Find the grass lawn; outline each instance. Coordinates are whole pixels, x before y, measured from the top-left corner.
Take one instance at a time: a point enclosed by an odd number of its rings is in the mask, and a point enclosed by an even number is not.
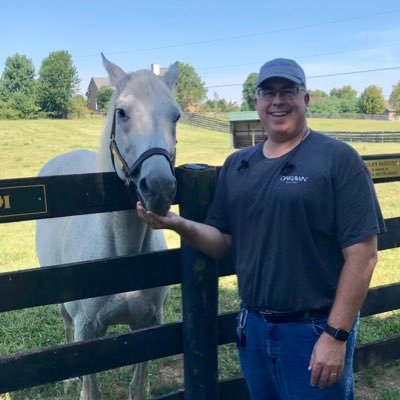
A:
[[[89,120],[52,121],[48,120],[24,121],[0,121],[0,141],[1,145],[0,160],[0,179],[35,176],[46,160],[60,153],[80,148],[97,149],[104,119],[98,118]],[[55,305],[0,314],[0,354],[5,355],[64,343],[62,324]],[[206,130],[179,123],[178,128],[177,165],[188,163],[203,163],[211,165],[221,165],[226,157],[233,151],[229,134]],[[8,224],[0,224],[0,272],[37,267],[34,243],[34,221]],[[358,400],[389,400],[400,399],[400,361],[387,367],[366,371],[357,375]],[[182,356],[174,356],[152,362],[150,366],[150,377],[153,394],[165,393],[182,386]],[[398,311],[362,319],[358,341],[362,343],[400,333],[400,320]],[[400,131],[400,122],[357,120],[309,119],[309,126],[319,131],[348,130],[387,130]],[[380,259],[373,278],[372,286],[400,282],[400,271],[398,264],[400,257],[400,248],[380,252]],[[105,399],[115,400],[127,398],[127,387],[130,377],[130,368],[122,368],[99,374]],[[66,399],[76,399],[76,391],[70,395],[64,395],[62,384],[53,384],[0,396],[1,400]],[[385,218],[400,216],[400,182],[375,185]],[[227,277],[220,280],[220,311],[229,311],[238,308],[235,277]],[[220,378],[228,377],[239,373],[236,352],[233,345],[220,347]],[[400,153],[400,143],[352,143],[361,154]],[[181,320],[180,286],[174,286],[166,310],[166,322]],[[166,232],[169,247],[179,247],[179,238],[170,232]],[[113,327],[111,333],[125,331],[125,327]]]

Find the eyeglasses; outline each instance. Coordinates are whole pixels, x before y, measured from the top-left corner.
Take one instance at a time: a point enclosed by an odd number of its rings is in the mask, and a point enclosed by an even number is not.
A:
[[[281,98],[286,99],[291,99],[295,97],[300,91],[304,91],[304,89],[300,87],[296,86],[292,86],[281,89],[277,90],[278,89],[269,89],[271,88],[264,89],[258,88],[256,92],[257,96],[257,97],[261,98],[265,100],[273,100],[277,94],[278,93]]]

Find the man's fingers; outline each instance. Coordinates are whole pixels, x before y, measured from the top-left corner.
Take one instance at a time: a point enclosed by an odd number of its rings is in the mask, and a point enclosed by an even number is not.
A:
[[[328,386],[328,385],[330,378],[330,372],[325,368],[323,369],[322,369],[319,380],[318,386],[322,389]]]
[[[311,382],[310,382],[312,386],[317,386],[320,380],[321,371],[321,367],[319,366],[315,363],[313,363],[313,366],[311,372]]]

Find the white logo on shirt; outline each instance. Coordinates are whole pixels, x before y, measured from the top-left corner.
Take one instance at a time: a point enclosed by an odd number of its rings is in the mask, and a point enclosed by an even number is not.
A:
[[[281,176],[280,181],[287,183],[292,183],[296,184],[299,183],[303,183],[307,182],[308,178],[309,177],[299,176]]]

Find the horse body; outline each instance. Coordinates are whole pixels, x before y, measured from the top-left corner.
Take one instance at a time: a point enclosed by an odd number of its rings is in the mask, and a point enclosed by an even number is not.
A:
[[[170,163],[164,154],[153,154],[132,171],[126,171],[146,150],[153,147],[164,149],[172,155],[175,150],[175,125],[180,112],[170,93],[177,76],[177,65],[172,66],[164,78],[157,77],[148,71],[126,74],[117,66],[111,63],[103,57],[104,64],[116,89],[109,110],[103,135],[98,153],[80,150],[58,156],[48,162],[40,172],[40,176],[114,171],[128,184],[133,181],[137,189],[138,196],[148,208],[160,213],[167,211],[175,196],[176,184]],[[36,245],[40,265],[45,266],[135,254],[167,248],[162,231],[154,231],[138,218],[135,210],[122,211],[42,220],[37,222]],[[87,340],[104,335],[109,325],[126,324],[133,330],[161,323],[163,318],[163,306],[168,294],[168,286],[68,302],[59,306],[64,320],[67,341]],[[129,399],[139,400],[147,399],[149,394],[146,363],[137,364],[129,389]],[[94,374],[83,377],[81,400],[98,400],[101,396]],[[118,155],[122,160],[112,155],[110,149],[110,138],[114,134]]]

